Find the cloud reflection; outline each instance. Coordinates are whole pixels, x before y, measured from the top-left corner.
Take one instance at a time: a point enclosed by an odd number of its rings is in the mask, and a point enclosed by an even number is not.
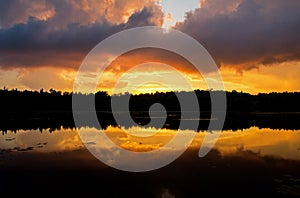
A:
[[[265,156],[271,156],[289,159],[300,159],[300,130],[284,130],[262,129],[255,127],[248,128],[250,129],[233,131],[227,130],[222,132],[214,148],[218,150],[222,156],[233,155],[241,151],[250,151]],[[77,131],[69,129],[62,129],[51,133],[47,129],[42,134],[38,130],[24,131],[22,130],[15,133],[9,131],[0,137],[0,150],[18,151],[37,152],[60,152],[76,150],[84,148]],[[127,134],[122,128],[110,126],[103,132],[116,144],[127,150],[138,152],[146,152],[158,149],[167,144],[174,137],[174,130],[162,129],[153,136],[145,137]],[[90,141],[85,143],[93,145],[97,149],[108,150],[107,157],[117,155],[121,154],[114,151],[109,151],[111,147],[105,144],[101,139],[97,139],[93,134],[99,133],[99,130],[94,128],[86,128]],[[195,138],[189,147],[189,150],[198,150],[203,141],[206,132],[201,132],[196,134]],[[127,130],[135,131],[136,134],[141,133],[147,133],[157,129],[150,128],[133,127]],[[157,158],[163,157],[175,149],[165,149],[165,153]],[[195,133],[194,131],[188,130],[181,132],[184,134]],[[32,149],[25,149],[32,147]]]

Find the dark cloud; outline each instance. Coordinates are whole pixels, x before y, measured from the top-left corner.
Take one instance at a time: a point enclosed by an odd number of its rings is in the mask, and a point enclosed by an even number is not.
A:
[[[156,25],[161,26],[163,23],[163,16],[164,18],[162,11],[157,7],[145,7],[141,12],[135,13],[132,15],[130,17],[126,25],[126,26],[130,27],[143,26],[152,25]]]
[[[161,25],[163,16],[162,12],[158,7],[148,6],[139,11],[132,14],[126,22],[118,24],[111,23],[105,19],[98,23],[83,24],[79,23],[68,23],[64,28],[55,29],[54,26],[53,19],[45,20],[40,20],[35,17],[29,17],[26,23],[15,24],[11,27],[0,29],[0,67],[35,66],[50,66],[73,67],[77,67],[86,54],[98,43],[109,36],[125,29],[145,25]]]
[[[65,27],[71,23],[78,23],[82,25],[97,23],[101,23],[105,21],[114,24],[120,24],[126,22],[127,20],[133,13],[141,11],[144,7],[151,7],[156,8],[155,0],[138,0],[140,1],[132,0],[0,0],[0,27],[11,27],[17,24],[23,23],[27,23],[28,19],[32,17],[51,23],[51,29],[59,29]]]
[[[187,13],[185,22],[175,24],[175,28],[180,30],[196,38],[212,55],[218,64],[223,65],[235,66],[240,69],[248,69],[262,64],[267,65],[280,62],[296,60],[300,60],[300,1],[290,0],[271,0],[231,0],[227,1],[217,0],[207,0],[201,2],[201,7],[192,12]]]
[[[50,4],[45,0],[21,0],[23,1],[17,0],[1,0],[0,3],[0,27],[4,27],[4,28],[13,26],[13,25],[22,23],[26,23],[29,17],[34,17],[40,20],[45,20],[53,15],[55,11],[54,6]]]

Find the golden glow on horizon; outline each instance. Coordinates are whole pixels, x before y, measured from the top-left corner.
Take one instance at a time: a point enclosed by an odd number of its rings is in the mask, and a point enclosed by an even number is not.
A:
[[[253,94],[261,93],[280,92],[300,92],[300,79],[298,76],[300,73],[300,62],[287,62],[279,64],[270,66],[262,66],[256,69],[244,70],[243,73],[239,73],[234,69],[227,67],[221,67],[220,71],[222,75],[225,87],[229,91],[234,90],[246,92]]]
[[[237,72],[235,69],[228,67],[221,67],[219,71],[222,76],[225,90],[230,91],[234,90],[241,91],[253,94],[263,93],[278,92],[286,92],[284,91],[293,92],[300,92],[300,79],[297,77],[300,72],[300,62],[287,62],[289,63],[284,63],[267,67],[263,66],[257,69],[246,70],[241,73]],[[193,72],[189,73],[188,72],[181,71],[185,77],[190,83],[194,89],[207,90],[207,86],[204,80],[201,75]],[[133,92],[134,94],[139,93],[153,93],[157,91],[169,91],[171,90],[157,84],[149,84],[140,86],[138,91]],[[149,71],[139,71],[135,73],[134,72],[134,76],[140,76],[149,75]],[[211,73],[206,75],[207,80],[214,80],[215,73]],[[184,90],[180,85],[176,85],[174,81],[174,86],[178,90]],[[150,75],[159,75],[160,72],[166,72],[165,70],[161,71],[156,70],[155,74]],[[124,84],[124,92],[126,92],[126,84]],[[106,89],[109,93],[110,93],[110,89]],[[168,80],[172,80],[171,78]]]
[[[242,73],[238,72],[235,67],[223,66],[219,70],[223,79],[225,90],[229,91],[233,90],[247,92],[253,94],[261,92],[267,93],[272,92],[289,92],[300,91],[300,79],[298,76],[300,73],[300,62],[288,62],[270,66],[261,66],[257,69],[243,70]],[[0,84],[10,89],[17,88],[21,90],[27,89],[32,90],[39,90],[43,88],[46,92],[51,88],[58,90],[71,92],[73,88],[73,83],[78,71],[71,69],[66,69],[50,67],[38,67],[34,68],[29,68],[4,70],[0,68]],[[172,71],[162,67],[149,65],[146,69],[140,70],[126,74],[122,82],[118,84],[117,92],[124,93],[131,89],[133,85],[140,88],[132,92],[133,94],[144,93],[166,92],[172,90],[181,91],[186,89],[178,82],[176,78],[172,77]],[[101,84],[98,85],[97,90],[107,91],[110,95],[113,89],[116,85],[116,81],[131,68],[144,62],[153,61],[158,63],[159,59],[151,50],[144,50],[142,56],[138,53],[130,53],[120,57],[112,63],[112,65],[105,72]],[[207,90],[207,86],[200,74],[195,72],[189,63],[179,57],[175,58],[169,58],[161,63],[175,67],[184,76],[191,85],[193,89]],[[157,83],[143,84],[138,85],[139,79],[148,79],[150,82],[151,76],[161,76],[167,76],[167,81],[173,84],[172,89],[161,86]],[[209,80],[214,81],[214,72],[204,76]],[[97,74],[91,74],[87,73],[86,76],[93,78]]]
[[[144,93],[164,92],[173,91],[190,91],[194,90],[190,81],[183,73],[168,65],[160,63],[146,63],[138,65],[130,69],[123,74],[121,76],[117,81],[113,93],[122,93],[127,92],[135,94]]]
[[[146,84],[139,86],[136,90],[131,93],[134,95],[150,93],[163,92],[168,92],[173,91],[169,89],[165,87],[164,87],[159,84],[151,83],[147,83],[149,84]]]

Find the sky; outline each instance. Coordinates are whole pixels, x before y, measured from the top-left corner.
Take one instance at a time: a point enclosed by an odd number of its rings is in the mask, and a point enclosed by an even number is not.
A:
[[[260,92],[269,92],[300,91],[300,21],[300,1],[290,0],[199,0],[86,0],[82,1],[72,0],[1,0],[0,5],[0,87],[34,90],[48,90],[52,88],[64,91],[72,91],[74,81],[79,67],[85,57],[93,47],[106,38],[114,34],[130,28],[145,26],[157,26],[182,31],[195,39],[205,47],[217,64],[226,90],[236,90],[256,94]],[[134,93],[165,91],[170,89],[154,83],[139,85],[139,79],[148,76],[159,76],[164,74],[166,79],[170,79],[171,88],[181,90],[185,87],[172,78],[174,71],[163,66],[166,64],[173,67],[183,75],[195,89],[208,89],[202,77],[189,62],[176,54],[161,50],[153,49],[141,49],[124,54],[116,59],[106,70],[102,82],[98,84],[98,89],[111,92],[116,85],[117,80],[121,77],[123,84],[117,90],[124,93],[134,87],[139,87]],[[160,62],[162,66],[156,65],[132,70],[132,67],[147,62]],[[212,82],[216,73],[205,74]]]

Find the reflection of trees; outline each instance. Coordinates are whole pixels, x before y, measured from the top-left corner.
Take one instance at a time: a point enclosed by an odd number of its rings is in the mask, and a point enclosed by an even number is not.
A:
[[[50,131],[54,131],[62,127],[67,128],[74,128],[74,124],[72,112],[72,95],[75,94],[79,97],[95,97],[96,104],[96,108],[102,128],[112,125],[116,126],[111,110],[110,104],[112,96],[117,101],[130,96],[130,108],[132,117],[137,123],[146,124],[150,121],[148,111],[150,106],[155,103],[161,103],[166,108],[168,117],[164,127],[171,129],[178,129],[180,117],[180,105],[176,94],[189,98],[192,92],[181,92],[175,93],[171,92],[163,93],[151,93],[135,95],[131,95],[128,93],[109,96],[106,92],[100,91],[95,94],[91,94],[73,93],[57,91],[53,89],[46,91],[42,89],[39,91],[30,91],[26,90],[22,91],[15,89],[10,90],[5,87],[0,92],[1,109],[0,116],[1,119],[0,130],[4,132],[8,130],[16,131],[22,129],[37,129],[42,132],[45,129],[50,129]],[[227,114],[224,129],[242,129],[257,126],[262,128],[266,127],[276,129],[300,129],[299,117],[300,107],[299,103],[300,99],[300,92],[268,93],[270,94],[261,93],[257,95],[253,95],[246,93],[233,91],[231,92],[226,92],[227,98]],[[199,130],[206,130],[210,121],[210,106],[211,108],[210,94],[218,95],[221,91],[213,91],[195,90],[198,99],[201,112],[201,116]],[[83,123],[82,126],[89,126],[89,123]]]

